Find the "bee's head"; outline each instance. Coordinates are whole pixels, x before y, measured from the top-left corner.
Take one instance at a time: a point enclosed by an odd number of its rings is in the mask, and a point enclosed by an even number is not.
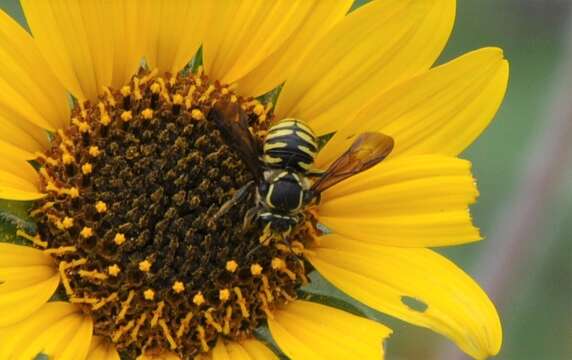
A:
[[[269,212],[265,212],[259,215],[259,219],[265,227],[269,225],[270,230],[274,233],[285,234],[289,233],[298,223],[298,217],[294,216],[276,214]]]

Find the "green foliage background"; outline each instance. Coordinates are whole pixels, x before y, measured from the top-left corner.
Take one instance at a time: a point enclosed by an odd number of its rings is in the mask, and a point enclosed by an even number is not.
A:
[[[547,125],[546,115],[555,95],[556,71],[561,64],[564,42],[571,39],[566,22],[570,20],[572,2],[553,0],[522,1],[518,0],[459,0],[456,27],[452,38],[442,58],[447,59],[474,48],[490,45],[502,47],[511,64],[509,89],[504,104],[492,125],[464,155],[474,161],[474,171],[481,192],[480,201],[472,208],[476,223],[480,226],[487,242],[503,242],[502,238],[491,237],[499,224],[499,217],[511,199],[532,156],[533,145]],[[554,190],[555,195],[544,209],[548,218],[534,233],[536,243],[531,245],[530,258],[523,260],[505,293],[509,301],[504,301],[500,311],[504,329],[504,345],[498,359],[547,360],[572,359],[572,237],[572,190],[572,172],[568,169],[572,164],[560,164],[568,170],[563,171],[562,187]],[[474,244],[447,251],[465,269],[473,273],[479,273],[479,267],[487,266],[487,259],[480,257],[483,244]],[[522,249],[514,248],[515,258]],[[434,342],[426,346],[433,348]],[[403,358],[423,358],[407,356]]]
[[[439,61],[444,62],[465,52],[484,46],[500,46],[511,63],[511,78],[507,97],[495,121],[485,133],[463,156],[474,161],[474,171],[481,193],[479,201],[473,208],[474,218],[485,236],[491,235],[522,177],[523,172],[531,156],[531,147],[538,135],[546,125],[546,115],[555,76],[555,70],[560,62],[565,32],[564,24],[568,19],[570,0],[458,0],[457,20],[453,35],[446,50]],[[557,194],[545,209],[548,219],[534,234],[537,240],[532,254],[543,254],[519,269],[506,292],[510,295],[500,308],[505,333],[503,348],[497,359],[543,360],[572,359],[572,237],[572,170],[564,171],[566,186],[556,190]],[[446,340],[426,330],[413,327],[375,313],[368,309],[356,309],[350,306],[350,310],[367,314],[386,321],[395,331],[387,347],[388,359],[439,359],[448,345]],[[487,259],[482,257],[483,242],[459,247],[440,250],[469,272],[478,276],[480,268],[487,266]],[[24,24],[23,16],[17,0],[0,0],[0,7]],[[0,241],[14,241],[14,225],[0,222]],[[313,290],[320,294],[341,296],[319,282]],[[22,213],[26,209],[7,202],[0,202],[0,208]],[[484,241],[501,243],[503,238],[489,238]],[[365,2],[358,0],[354,8]],[[514,248],[515,257],[521,249]],[[543,243],[551,244],[549,248],[544,248]],[[572,164],[562,164],[569,169]]]

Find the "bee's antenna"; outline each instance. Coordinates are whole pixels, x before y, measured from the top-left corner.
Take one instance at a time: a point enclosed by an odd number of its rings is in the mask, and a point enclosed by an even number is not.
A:
[[[261,247],[262,247],[262,243],[261,245],[260,243],[256,246],[246,254],[246,258],[248,258]]]

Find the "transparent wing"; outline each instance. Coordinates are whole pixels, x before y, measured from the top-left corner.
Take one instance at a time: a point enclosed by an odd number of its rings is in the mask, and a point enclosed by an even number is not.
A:
[[[241,159],[249,169],[257,182],[262,179],[263,171],[259,158],[260,154],[260,144],[250,132],[248,122],[248,117],[237,103],[222,102],[216,104],[211,110],[208,115],[208,119],[214,122],[221,134],[226,144],[238,153]]]
[[[392,151],[394,144],[393,138],[381,133],[367,132],[359,135],[347,151],[340,156],[337,160],[333,162],[320,178],[313,184],[311,189],[315,192],[319,193],[344,180],[352,176],[368,169],[385,159]]]

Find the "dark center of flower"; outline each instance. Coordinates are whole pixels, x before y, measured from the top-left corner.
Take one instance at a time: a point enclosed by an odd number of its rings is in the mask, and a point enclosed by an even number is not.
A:
[[[306,281],[307,269],[292,248],[301,248],[313,226],[302,226],[286,244],[260,245],[261,227],[255,226],[248,230],[241,228],[245,214],[254,204],[240,203],[215,222],[212,217],[232,195],[253,178],[243,163],[223,141],[217,128],[206,117],[213,104],[221,100],[239,103],[248,115],[254,134],[262,134],[267,127],[267,108],[256,100],[237,97],[228,87],[210,83],[204,75],[181,75],[163,78],[150,73],[141,73],[122,89],[106,91],[97,104],[84,103],[73,109],[71,125],[54,136],[52,148],[40,157],[42,188],[47,195],[32,212],[38,223],[39,244],[57,260],[62,280],[61,292],[70,302],[78,304],[94,318],[95,334],[113,341],[119,350],[133,357],[150,350],[173,350],[186,359],[211,349],[219,336],[237,340],[249,336],[280,305],[295,298],[297,289]]]

